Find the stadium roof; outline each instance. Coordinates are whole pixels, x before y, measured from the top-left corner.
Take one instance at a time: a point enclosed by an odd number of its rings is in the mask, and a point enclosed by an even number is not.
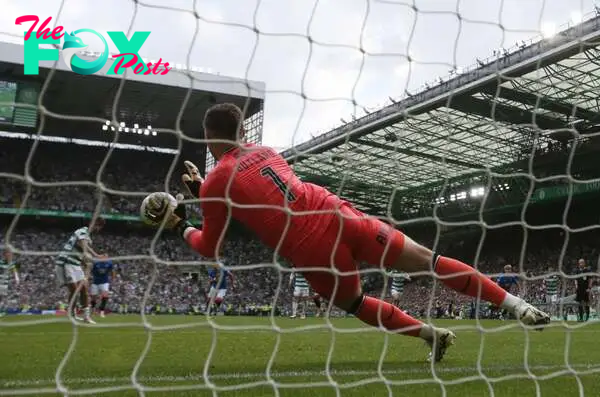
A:
[[[42,101],[43,106],[53,114],[45,119],[44,134],[57,134],[69,137],[112,141],[112,136],[101,129],[104,123],[97,119],[106,120],[112,119],[113,104],[117,101],[117,122],[123,122],[131,130],[136,123],[143,129],[150,125],[155,129],[175,129],[176,122],[190,88],[191,92],[182,116],[181,128],[185,133],[194,132],[200,128],[203,115],[207,107],[218,102],[233,102],[243,108],[248,100],[247,113],[248,117],[262,110],[265,92],[265,83],[199,72],[195,70],[181,70],[182,65],[165,75],[138,75],[128,72],[121,93],[119,89],[124,76],[106,75],[106,71],[114,61],[110,58],[103,70],[94,75],[84,76],[69,71],[62,61],[40,61],[40,75],[25,75],[23,70],[24,50],[22,45],[0,42],[0,79],[36,86],[38,91],[48,82]],[[176,147],[177,143],[172,134],[162,134],[158,132],[157,136],[143,137],[122,133],[119,137],[120,142],[137,143],[141,140],[156,146]],[[92,60],[97,54],[87,53],[79,56]],[[23,126],[17,126],[12,130],[22,132]],[[1,129],[9,130],[10,126],[5,125]]]
[[[374,214],[385,214],[395,196],[450,178],[488,169],[494,170],[515,163],[531,153],[534,145],[542,148],[554,141],[564,141],[573,137],[575,131],[582,134],[600,131],[600,106],[597,99],[600,91],[600,18],[595,17],[561,32],[553,37],[522,45],[511,50],[504,50],[495,57],[482,61],[475,68],[461,72],[427,89],[283,152],[284,157],[290,161],[303,179],[323,184],[353,201],[357,206]]]

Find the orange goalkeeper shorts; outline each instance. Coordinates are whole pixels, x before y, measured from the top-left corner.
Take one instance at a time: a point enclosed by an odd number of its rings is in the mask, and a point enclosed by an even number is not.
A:
[[[323,234],[310,239],[292,254],[290,259],[296,268],[300,269],[309,267],[318,269],[302,272],[305,277],[316,292],[327,299],[334,301],[341,301],[355,298],[360,292],[360,277],[358,264],[363,262],[372,266],[383,267],[390,267],[397,259],[403,250],[405,238],[403,233],[378,219],[365,214],[346,203],[338,211],[344,218],[334,215],[332,222]],[[336,270],[342,274],[335,274]]]

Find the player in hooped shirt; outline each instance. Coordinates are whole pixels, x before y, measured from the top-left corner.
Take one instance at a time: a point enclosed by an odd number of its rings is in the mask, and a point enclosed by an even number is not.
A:
[[[75,320],[82,320],[91,324],[95,323],[91,317],[91,310],[89,302],[88,285],[87,277],[92,260],[99,259],[107,259],[106,254],[99,254],[92,247],[92,243],[91,234],[100,231],[103,227],[105,223],[104,218],[97,218],[88,226],[82,227],[74,231],[63,245],[61,250],[55,261],[55,275],[58,285],[68,289],[68,309]],[[78,294],[84,313],[84,318],[77,317],[75,301]]]
[[[185,161],[187,172],[182,177],[191,194],[200,199],[204,216],[202,230],[195,229],[185,218],[185,206],[179,205],[175,211],[165,210],[165,206],[147,215],[181,235],[190,247],[203,256],[217,258],[221,256],[225,230],[233,218],[255,234],[260,240],[290,262],[301,272],[315,291],[342,309],[368,324],[394,332],[424,339],[432,348],[430,357],[437,361],[442,359],[448,347],[454,343],[455,336],[452,331],[427,324],[408,315],[390,303],[362,293],[357,263],[364,262],[383,268],[391,268],[407,273],[434,271],[445,285],[464,294],[482,299],[513,312],[525,325],[542,326],[550,321],[549,316],[521,299],[505,291],[490,279],[466,264],[431,251],[380,220],[366,215],[324,188],[300,180],[286,161],[273,148],[240,143],[243,139],[243,114],[237,106],[230,104],[218,104],[210,108],[205,115],[203,125],[208,148],[218,163],[204,181],[193,163]]]
[[[410,277],[403,273],[396,270],[392,270],[392,271],[388,273],[388,277],[391,278],[391,300],[393,305],[400,308],[400,302],[402,294],[403,294],[405,281],[410,281]]]
[[[13,253],[9,248],[5,248],[3,253],[0,257],[0,317],[5,314],[10,283],[12,277],[15,287],[19,285],[20,280],[16,265],[13,259]]]
[[[310,295],[310,290],[307,281],[301,273],[292,272],[290,275],[289,285],[294,287],[292,303],[292,313],[290,318],[296,318],[298,310],[299,304],[301,304],[301,318],[304,319],[306,318],[307,301]]]
[[[91,293],[91,306],[92,310],[96,308],[98,297],[100,297],[100,304],[98,308],[101,317],[105,317],[105,310],[109,296],[111,277],[114,277],[115,273],[113,262],[108,259],[102,259],[94,261],[91,273],[92,278]]]
[[[209,291],[206,302],[206,311],[210,314],[213,309],[215,313],[222,304],[227,292],[227,286],[228,279],[233,288],[234,277],[231,272],[223,269],[219,264],[215,264],[208,272],[209,284]]]

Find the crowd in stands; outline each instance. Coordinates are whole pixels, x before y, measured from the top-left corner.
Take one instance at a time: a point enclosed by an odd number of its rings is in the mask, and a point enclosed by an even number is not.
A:
[[[61,145],[47,145],[32,151],[30,145],[22,145],[0,154],[0,168],[2,172],[14,174],[16,178],[3,178],[0,188],[0,206],[5,207],[20,207],[26,198],[25,207],[58,211],[72,211],[91,212],[95,211],[99,202],[102,212],[125,214],[136,214],[139,209],[139,202],[146,194],[156,191],[165,191],[165,183],[173,193],[180,191],[180,170],[175,170],[171,178],[167,174],[175,156],[166,154],[115,150],[108,155],[107,150],[99,150],[95,148],[77,147],[67,152]],[[140,172],[144,175],[153,175],[153,178],[140,177]],[[26,178],[34,182],[29,184]],[[105,188],[100,191],[99,186]]]
[[[164,310],[185,311],[194,306],[202,311],[208,286],[207,271],[212,262],[199,258],[180,241],[170,238],[159,238],[152,247],[153,236],[126,234],[119,235],[101,232],[94,237],[94,246],[101,252],[117,257],[118,272],[112,283],[111,308],[115,312],[126,308],[128,312],[138,312],[142,308],[149,311],[158,306]],[[288,284],[289,268],[285,262],[280,262],[283,272],[275,265],[273,251],[254,240],[242,237],[226,242],[223,263],[231,267],[235,278],[234,286],[228,293],[223,310],[229,307],[235,312],[247,313],[252,307],[275,306],[283,315],[290,310],[292,291]],[[65,291],[57,288],[54,278],[54,257],[49,251],[57,251],[70,235],[70,229],[24,229],[15,231],[9,238],[12,245],[27,253],[17,255],[22,281],[14,302],[42,309],[55,308],[58,302],[65,301]],[[496,241],[499,245],[489,245],[489,250],[482,251],[477,266],[479,270],[491,275],[501,273],[504,264],[512,264],[521,277],[520,295],[535,303],[545,302],[543,279],[551,265],[559,262],[561,244],[539,244],[551,240],[551,233],[542,233],[537,240],[532,238],[521,268],[518,261],[520,243],[515,240],[513,246],[507,241]],[[455,317],[462,309],[464,317],[473,299],[459,295],[428,276],[416,277],[406,284],[401,307],[416,316]],[[573,273],[576,261],[581,257],[585,258],[596,272],[598,252],[591,243],[597,234],[592,232],[570,244],[563,258],[561,271],[568,275]],[[474,239],[471,243],[461,240],[439,245],[449,254],[472,263],[478,241]],[[362,277],[365,292],[379,297],[385,289],[385,275],[369,272]],[[573,293],[575,280],[565,278],[562,283],[565,289],[564,296]]]
[[[50,146],[36,152],[29,158],[30,146],[5,152],[0,157],[0,168],[3,172],[32,178],[37,182],[33,186],[18,178],[2,178],[0,185],[0,207],[19,207],[27,197],[25,208],[62,211],[94,211],[100,200],[103,212],[137,214],[140,200],[146,193],[165,189],[165,184],[174,192],[178,191],[178,172],[168,179],[165,170],[173,160],[173,156],[153,153],[134,153],[116,150],[106,159],[106,151],[75,149],[66,155],[63,149],[54,149]],[[152,246],[153,236],[133,232],[125,234],[103,232],[93,237],[97,250],[117,258],[118,273],[112,283],[111,309],[133,312],[158,306],[177,309],[203,306],[208,287],[207,270],[211,262],[202,260],[181,242],[171,238],[161,238]],[[500,274],[505,264],[512,264],[522,278],[520,295],[534,303],[542,302],[546,299],[542,279],[550,266],[566,274],[573,274],[575,263],[580,258],[586,258],[593,271],[598,271],[597,231],[570,234],[567,239],[562,228],[523,234],[521,227],[487,234],[483,246],[479,249],[480,229],[457,237],[451,233],[445,234],[436,247],[436,251],[473,264],[486,274]],[[288,285],[289,272],[280,270],[274,263],[275,253],[250,237],[229,239],[224,249],[224,265],[232,267],[236,282],[224,302],[240,312],[248,312],[251,308],[274,305],[284,314],[289,309],[293,291]],[[65,299],[65,292],[57,287],[54,278],[54,256],[73,231],[63,228],[17,228],[7,239],[24,254],[17,255],[22,281],[18,291],[14,291],[14,302],[40,308],[52,308]],[[422,276],[407,282],[401,308],[416,315],[453,316],[453,312],[470,305],[473,299],[458,295],[430,277]],[[383,274],[370,273],[362,277],[365,293],[380,296],[386,284]],[[415,238],[428,246],[432,246],[435,230]],[[572,293],[574,280],[564,278],[564,296]],[[146,175],[157,175],[155,180],[140,177],[135,167],[141,167]],[[6,228],[2,223],[0,238],[5,239]],[[98,182],[108,190],[101,193]],[[562,250],[565,240],[569,244]]]
[[[208,288],[207,270],[214,263],[198,257],[181,242],[167,238],[158,240],[155,248],[151,246],[152,236],[114,235],[100,233],[93,237],[95,246],[101,252],[116,258],[112,261],[117,265],[116,277],[112,280],[111,308],[116,311],[126,305],[128,311],[138,311],[143,307],[148,310],[158,305],[164,309],[184,310],[191,306],[203,306]],[[45,251],[57,251],[69,237],[70,231],[61,229],[51,230],[29,229],[11,236],[11,242],[19,249],[33,254],[18,255],[17,261],[22,280],[19,292],[19,303],[41,308],[54,308],[58,302],[64,301],[64,290],[57,288],[54,275],[54,256],[50,253],[39,255]],[[273,294],[279,282],[279,273],[273,265],[264,266],[272,261],[272,256],[264,246],[252,241],[232,241],[227,243],[223,263],[230,266],[247,266],[248,270],[234,270],[235,283],[227,298],[227,303],[242,308],[252,305],[259,306],[272,304]],[[285,290],[278,301],[286,307],[292,298]],[[286,289],[289,273],[282,273],[282,284]]]

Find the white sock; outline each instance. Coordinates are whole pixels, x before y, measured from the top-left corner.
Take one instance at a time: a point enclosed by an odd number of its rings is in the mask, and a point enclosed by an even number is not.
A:
[[[511,311],[511,312],[515,310],[515,308],[523,302],[524,301],[520,298],[509,293],[507,293],[505,298],[501,305],[501,308]]]
[[[294,317],[297,313],[298,303],[297,301],[293,301],[292,304],[292,314]]]
[[[305,316],[306,314],[307,302],[305,301],[303,301],[302,308],[302,315]]]
[[[433,338],[434,328],[433,326],[424,323],[420,330],[419,337],[426,340],[430,340]]]
[[[90,317],[90,314],[91,310],[89,306],[88,306],[84,308],[84,313],[85,317]]]

